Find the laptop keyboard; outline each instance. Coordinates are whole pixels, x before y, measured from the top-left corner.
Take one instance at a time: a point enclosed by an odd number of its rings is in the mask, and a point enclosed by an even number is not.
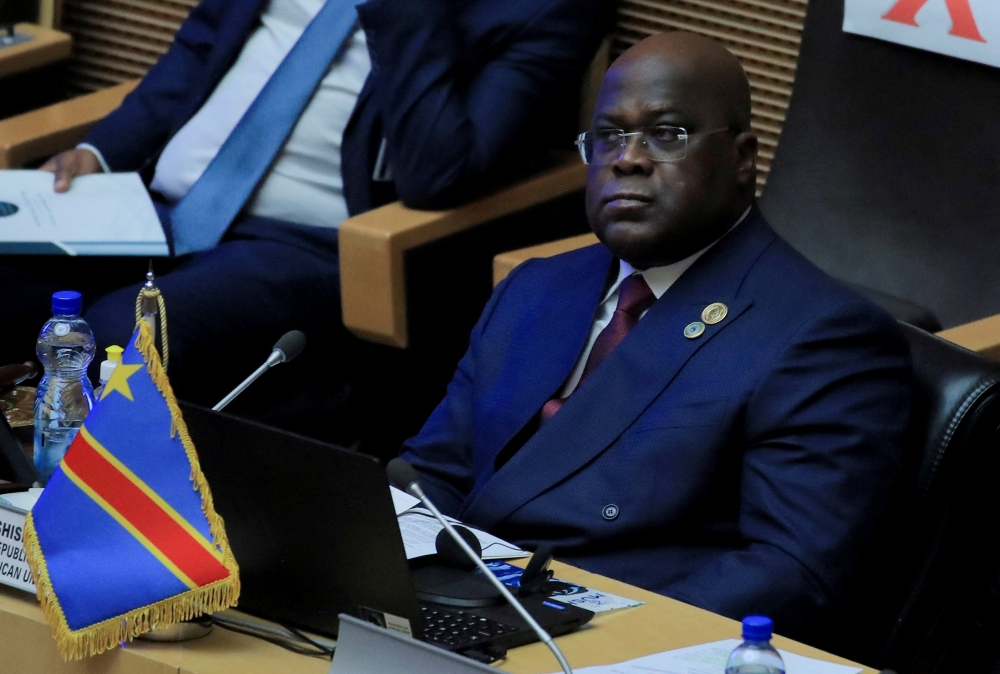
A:
[[[424,627],[424,640],[450,649],[474,647],[484,642],[488,643],[496,637],[519,631],[518,628],[487,618],[458,610],[451,610],[437,606],[422,605],[421,610]]]

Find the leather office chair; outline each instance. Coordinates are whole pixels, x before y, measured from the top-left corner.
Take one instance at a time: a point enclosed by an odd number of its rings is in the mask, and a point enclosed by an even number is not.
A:
[[[812,2],[807,12],[795,88],[776,156],[760,204],[772,225],[799,250],[834,277],[927,307],[948,328],[1000,313],[999,237],[1000,133],[1000,78],[992,67],[843,32],[844,2]]]
[[[903,674],[985,671],[996,641],[985,632],[998,628],[983,621],[997,610],[988,596],[1000,570],[992,543],[1000,516],[1000,504],[996,497],[1000,474],[1000,365],[916,328],[902,324],[913,355],[915,393],[910,440],[902,474],[890,498],[890,507],[840,611],[841,619],[827,646],[837,653],[874,666],[892,668]]]

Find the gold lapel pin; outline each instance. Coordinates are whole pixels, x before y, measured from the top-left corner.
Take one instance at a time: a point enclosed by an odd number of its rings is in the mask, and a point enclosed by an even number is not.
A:
[[[705,330],[705,323],[699,321],[695,321],[686,326],[683,333],[686,338],[690,339],[694,339],[702,335]]]
[[[707,306],[702,312],[701,316],[702,320],[705,324],[712,325],[719,323],[725,319],[728,314],[728,308],[724,303],[716,302]]]

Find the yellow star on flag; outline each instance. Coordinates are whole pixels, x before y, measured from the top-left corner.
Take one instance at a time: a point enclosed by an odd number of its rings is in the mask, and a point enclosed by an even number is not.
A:
[[[130,401],[135,402],[127,380],[131,376],[137,371],[144,367],[142,364],[132,364],[118,363],[113,372],[111,377],[106,384],[101,396],[101,401],[105,398],[113,391],[117,391]]]

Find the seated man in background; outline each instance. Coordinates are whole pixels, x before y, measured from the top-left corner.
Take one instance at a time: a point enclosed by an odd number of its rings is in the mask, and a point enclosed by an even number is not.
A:
[[[326,341],[325,359],[345,358],[349,339],[340,323],[337,230],[342,219],[399,198],[415,208],[449,207],[535,168],[527,158],[544,156],[544,149],[569,145],[576,126],[580,80],[611,20],[611,1],[545,0],[370,0],[359,5],[353,0],[203,0],[183,23],[170,49],[123,104],[95,127],[79,147],[56,156],[42,167],[55,173],[55,191],[67,191],[75,176],[102,171],[140,171],[147,177],[176,260],[156,262],[157,281],[168,304],[172,379],[181,396],[210,404],[241,380],[284,331],[297,328]],[[49,293],[64,286],[85,292],[86,314],[101,347],[128,339],[134,325],[134,302],[147,260],[6,259],[0,273],[5,329],[0,345],[3,362],[30,358],[36,332],[47,317]]]
[[[737,619],[749,613],[769,614],[786,634],[810,636],[828,619],[874,529],[900,462],[911,397],[909,350],[889,315],[821,272],[774,233],[754,205],[757,139],[750,129],[750,88],[738,59],[712,40],[681,32],[649,37],[621,55],[605,76],[591,130],[579,140],[588,165],[587,214],[601,244],[518,266],[496,290],[480,319],[444,400],[402,453],[424,477],[424,489],[446,513],[529,547],[550,541],[562,560]]]

